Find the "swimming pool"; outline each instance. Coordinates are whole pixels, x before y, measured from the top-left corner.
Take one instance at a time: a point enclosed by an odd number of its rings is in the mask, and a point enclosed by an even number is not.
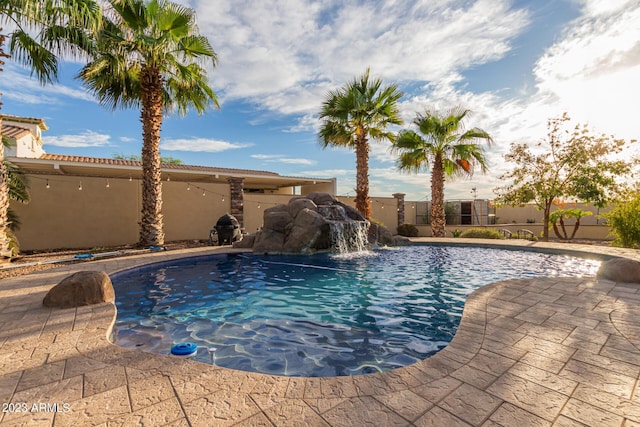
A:
[[[278,375],[301,376],[343,376],[383,371],[411,364],[428,357],[445,347],[455,335],[466,297],[475,289],[489,283],[510,278],[559,276],[594,276],[601,261],[560,255],[475,247],[411,246],[347,256],[320,254],[309,256],[260,256],[252,254],[232,254],[197,257],[150,265],[114,274],[112,280],[116,293],[117,318],[111,339],[118,345],[167,355],[173,343],[189,341],[199,345],[195,360],[235,369]]]

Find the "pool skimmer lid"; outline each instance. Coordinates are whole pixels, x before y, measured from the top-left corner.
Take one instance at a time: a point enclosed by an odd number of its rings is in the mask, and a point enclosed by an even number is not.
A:
[[[189,357],[194,356],[197,352],[197,345],[194,343],[190,343],[180,343],[176,344],[171,347],[171,355],[181,357]]]

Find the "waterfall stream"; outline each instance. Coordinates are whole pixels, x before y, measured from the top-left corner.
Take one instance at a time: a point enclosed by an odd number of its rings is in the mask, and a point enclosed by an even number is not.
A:
[[[329,225],[330,231],[329,239],[331,244],[332,251],[340,254],[345,253],[366,251],[368,248],[368,230],[370,223],[367,221],[361,221],[350,219],[341,205],[319,205],[318,210],[326,219]]]

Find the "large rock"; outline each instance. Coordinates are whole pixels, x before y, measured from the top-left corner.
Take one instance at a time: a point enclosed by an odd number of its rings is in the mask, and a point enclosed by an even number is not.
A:
[[[314,192],[302,197],[295,197],[290,200],[287,205],[281,204],[265,210],[262,229],[252,235],[245,237],[244,242],[233,243],[236,248],[247,248],[252,247],[255,252],[268,253],[287,253],[308,254],[320,250],[330,249],[330,226],[336,221],[365,221],[361,214],[354,208],[339,201],[333,196],[327,193]],[[395,238],[385,227],[372,225],[369,235],[369,242],[373,245],[377,244],[386,245],[407,244],[406,240]]]
[[[630,283],[640,283],[640,262],[628,259],[620,258],[614,258],[603,262],[597,274],[598,278],[619,282]]]
[[[110,278],[106,273],[99,271],[80,271],[65,278],[48,292],[43,301],[43,305],[47,307],[69,308],[115,301],[115,293]]]

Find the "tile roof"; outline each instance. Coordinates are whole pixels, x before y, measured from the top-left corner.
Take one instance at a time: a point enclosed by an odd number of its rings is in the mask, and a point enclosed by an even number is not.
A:
[[[90,157],[86,156],[65,155],[56,154],[44,154],[39,159],[44,160],[79,163],[86,163],[104,165],[124,166],[141,167],[142,163],[140,161],[116,159]],[[271,176],[281,176],[274,172],[240,169],[201,166],[178,164],[174,164],[162,163],[162,169],[173,169],[177,171],[198,171],[211,173],[230,174],[245,174]]]
[[[43,130],[47,130],[48,128],[46,124],[44,119],[40,118],[35,118],[18,116],[5,114],[0,114],[1,119],[13,122],[22,123],[34,124],[39,126]]]
[[[22,137],[31,133],[29,129],[24,128],[16,126],[3,124],[1,130],[1,135],[7,137],[17,139]]]

